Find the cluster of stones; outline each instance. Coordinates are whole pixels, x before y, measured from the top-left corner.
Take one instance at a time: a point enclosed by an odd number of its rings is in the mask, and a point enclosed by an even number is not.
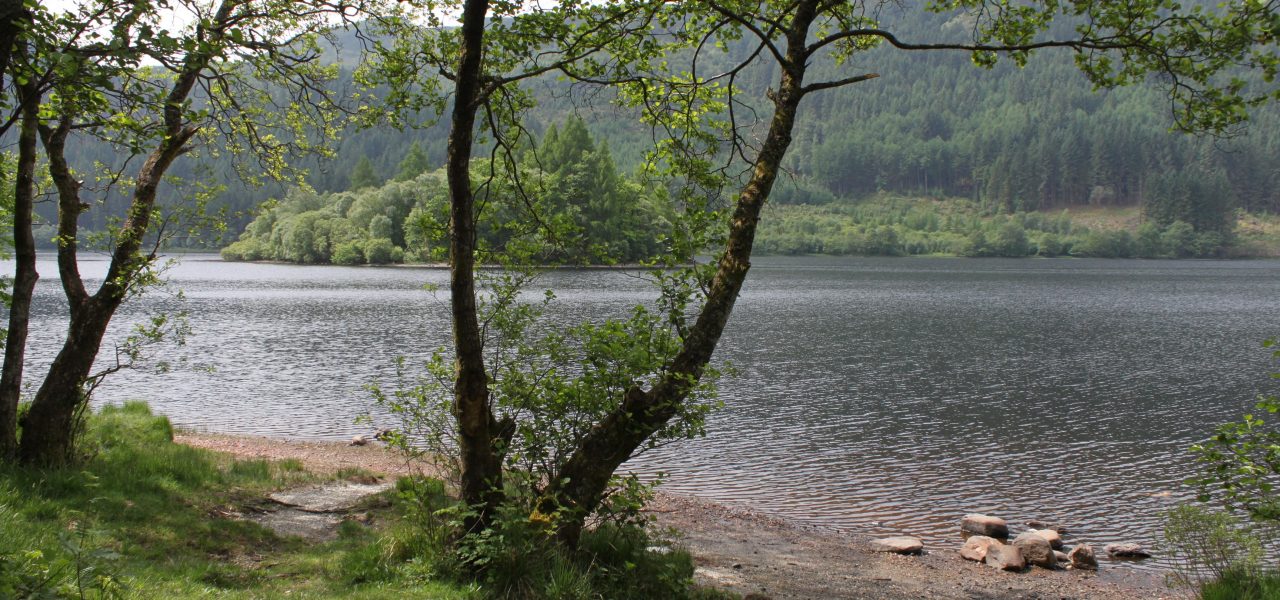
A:
[[[1097,570],[1098,565],[1094,550],[1091,545],[1083,542],[1067,549],[1061,535],[1066,532],[1061,526],[1035,521],[1028,523],[1029,529],[1019,534],[1010,543],[1008,523],[1002,518],[978,514],[965,515],[961,522],[961,532],[966,540],[959,553],[965,559],[983,563],[1003,571],[1022,571],[1031,566],[1053,569],[1062,567],[1081,570]],[[875,540],[869,544],[872,551],[914,555],[923,553],[923,543],[917,538],[900,536]],[[1108,544],[1103,551],[1115,558],[1145,558],[1151,556],[1136,544]]]

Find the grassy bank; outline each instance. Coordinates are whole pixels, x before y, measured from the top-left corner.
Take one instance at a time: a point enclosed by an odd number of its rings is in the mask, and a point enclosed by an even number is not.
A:
[[[224,455],[173,443],[169,421],[152,415],[144,403],[107,408],[90,419],[82,442],[89,456],[76,468],[48,472],[13,468],[0,470],[0,598],[377,598],[596,597],[609,585],[623,585],[627,568],[640,575],[671,577],[691,595],[707,595],[688,587],[693,571],[691,559],[681,551],[656,556],[644,546],[623,548],[625,542],[644,543],[635,537],[599,535],[584,560],[540,552],[535,544],[509,547],[509,563],[488,570],[479,580],[464,575],[445,543],[444,529],[424,526],[424,519],[440,525],[436,510],[450,504],[438,482],[402,480],[397,489],[367,504],[372,525],[351,521],[339,525],[337,540],[321,543],[282,536],[237,516],[267,509],[266,495],[272,491],[321,481],[295,461],[235,460]]]
[[[303,595],[318,598],[400,598],[406,593],[435,598],[466,598],[475,595],[464,586],[438,582],[397,582],[393,585],[360,585],[347,576],[342,565],[375,542],[375,531],[344,527],[338,541],[321,544],[281,538],[255,523],[224,517],[260,505],[269,491],[315,481],[296,461],[239,461],[171,442],[172,430],[166,418],[152,416],[144,403],[108,408],[91,418],[82,446],[91,454],[80,467],[51,472],[9,468],[0,473],[0,597],[107,598],[175,598],[182,597],[267,598]]]
[[[1022,257],[1027,256],[1132,257],[1149,258],[1280,257],[1280,217],[1241,213],[1234,232],[1198,231],[1186,223],[1176,222],[1161,226],[1144,221],[1137,207],[1078,207],[1056,211],[1007,214],[993,212],[969,200],[901,197],[883,194],[856,203],[817,205],[770,205],[762,219],[756,247],[764,254],[785,255],[811,254],[885,256],[917,255]]]

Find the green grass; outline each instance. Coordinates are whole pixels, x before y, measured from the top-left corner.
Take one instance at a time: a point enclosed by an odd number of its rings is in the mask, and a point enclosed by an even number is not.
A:
[[[343,525],[337,541],[321,544],[282,538],[255,524],[226,517],[255,508],[270,491],[316,480],[296,462],[240,461],[171,442],[172,428],[166,418],[153,416],[144,403],[133,403],[106,409],[91,418],[82,443],[92,457],[78,467],[50,472],[8,467],[0,470],[0,597],[23,597],[22,587],[38,587],[78,599],[83,585],[88,597],[159,598],[469,598],[478,595],[468,585],[399,576],[374,582],[352,575],[348,568],[382,547],[384,533],[353,523]],[[398,523],[393,509],[383,508],[389,515],[376,520],[391,529]]]
[[[1082,207],[1042,212],[1003,214],[966,199],[917,198],[880,194],[857,201],[842,201],[819,205],[770,204],[765,210],[756,239],[757,253],[768,255],[802,255],[807,254],[921,256],[1063,256],[1169,258],[1180,257],[1280,257],[1280,217],[1240,213],[1234,237],[1194,231],[1194,235],[1176,235],[1152,223],[1143,228],[1143,217],[1138,207]]]
[[[1203,586],[1201,590],[1201,600],[1280,600],[1280,574],[1273,573],[1261,574],[1237,571],[1229,571],[1220,578]]]
[[[617,598],[733,598],[729,593],[691,587],[693,559],[684,551],[651,552],[652,538],[640,528],[603,527],[585,533],[580,552],[566,552],[516,508],[492,535],[454,546],[456,537],[446,510],[456,504],[437,479],[401,479],[394,490],[362,501],[352,514],[371,515],[372,526],[351,520],[340,524],[336,541],[321,543],[285,538],[235,515],[262,509],[270,491],[317,481],[298,461],[236,460],[220,454],[173,443],[169,420],[153,415],[144,403],[131,403],[92,414],[80,446],[89,458],[76,467],[54,471],[0,467],[0,598],[113,598],[326,599]],[[341,471],[336,478],[364,482],[374,475],[358,468]],[[461,558],[468,553],[484,566],[477,577]]]

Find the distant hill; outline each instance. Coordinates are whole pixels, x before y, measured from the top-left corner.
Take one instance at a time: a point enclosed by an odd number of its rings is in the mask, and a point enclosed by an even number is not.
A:
[[[845,66],[818,65],[814,79],[854,71],[879,73],[878,79],[806,99],[787,166],[792,176],[781,182],[772,200],[776,204],[843,205],[880,194],[966,199],[984,210],[1006,213],[1062,210],[1069,207],[1136,207],[1165,226],[1177,220],[1190,223],[1200,232],[1229,228],[1235,207],[1258,213],[1280,213],[1280,111],[1260,110],[1245,135],[1221,141],[1171,133],[1167,101],[1155,88],[1143,86],[1095,93],[1076,71],[1068,52],[1042,52],[1022,70],[1006,62],[988,71],[972,66],[967,53],[919,53],[877,49],[855,56]],[[322,194],[350,188],[353,168],[365,158],[375,180],[390,180],[416,143],[432,167],[444,160],[446,130],[425,120],[418,129],[349,131],[336,146],[336,161],[304,160],[309,184]],[[622,173],[633,171],[651,141],[648,131],[608,105],[588,105],[568,93],[567,84],[548,78],[529,84],[540,104],[529,116],[527,126],[538,136],[570,115],[580,115],[595,138],[608,146]],[[252,211],[267,198],[283,197],[287,189],[277,184],[254,189],[234,181],[227,161],[193,158],[175,166],[174,173],[228,182],[214,206],[228,210],[231,239],[252,219]],[[954,25],[939,15],[913,13],[900,16],[903,30],[946,34]],[[339,87],[349,88],[360,42],[344,33]],[[776,74],[760,67],[742,76],[749,97],[761,98]],[[111,159],[110,149],[84,143],[75,158],[80,164]],[[118,206],[86,214],[89,227],[101,226]]]

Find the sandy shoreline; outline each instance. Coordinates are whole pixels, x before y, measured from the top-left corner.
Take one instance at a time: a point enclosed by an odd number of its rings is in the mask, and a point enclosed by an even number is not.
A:
[[[679,529],[681,542],[694,553],[700,582],[756,597],[822,599],[828,598],[867,599],[966,598],[999,599],[1142,599],[1173,598],[1185,595],[1164,588],[1158,576],[1103,564],[1101,572],[1031,570],[1020,574],[1006,573],[958,558],[959,540],[954,548],[928,547],[924,556],[910,557],[873,553],[864,549],[868,538],[847,532],[838,533],[796,523],[789,520],[687,496],[662,493],[650,509],[661,526]],[[333,473],[345,468],[358,468],[394,477],[414,470],[402,457],[377,446],[354,447],[338,442],[318,442],[259,437],[182,432],[174,436],[177,442],[246,458],[297,459],[315,473]]]

